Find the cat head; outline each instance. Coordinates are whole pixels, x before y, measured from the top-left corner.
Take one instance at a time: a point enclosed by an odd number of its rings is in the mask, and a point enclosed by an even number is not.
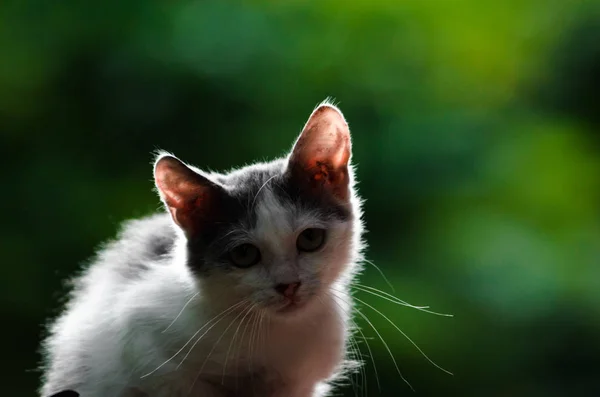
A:
[[[242,301],[276,315],[300,312],[328,290],[338,280],[349,275],[360,249],[360,210],[354,190],[351,165],[351,141],[348,125],[338,108],[328,103],[323,103],[314,110],[288,156],[271,162],[251,165],[226,174],[205,173],[184,163],[170,154],[161,153],[155,161],[154,178],[159,194],[174,223],[185,239],[187,264],[202,286],[203,294],[211,294],[212,298],[231,304]]]

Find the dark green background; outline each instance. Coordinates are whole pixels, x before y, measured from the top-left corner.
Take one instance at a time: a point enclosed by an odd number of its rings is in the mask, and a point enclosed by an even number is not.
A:
[[[2,206],[0,287],[3,349],[2,396],[33,396],[38,384],[36,351],[46,318],[56,312],[62,292],[61,282],[90,257],[101,242],[114,236],[121,220],[147,214],[160,208],[151,183],[151,151],[161,147],[198,166],[218,170],[284,154],[315,105],[330,94],[337,100],[351,127],[370,246],[367,256],[382,268],[402,300],[455,314],[454,318],[436,317],[358,293],[358,297],[376,306],[412,338],[435,361],[456,374],[452,378],[432,366],[378,314],[364,305],[361,309],[379,329],[416,394],[401,381],[386,350],[367,323],[358,318],[373,350],[382,391],[378,392],[372,363],[367,362],[369,396],[600,396],[600,99],[600,8],[597,1],[536,0],[483,1],[479,0],[299,1],[160,1],[53,2],[8,0],[0,3],[0,126]],[[390,291],[373,266],[368,266],[361,283]]]

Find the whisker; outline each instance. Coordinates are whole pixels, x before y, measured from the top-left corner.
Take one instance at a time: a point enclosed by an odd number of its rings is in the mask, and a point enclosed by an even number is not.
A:
[[[207,322],[193,334],[191,338],[174,354],[164,362],[152,371],[146,374],[141,376],[140,379],[142,379],[151,375],[157,371],[172,360],[179,354],[183,351],[183,350],[204,328],[208,326],[214,321],[218,322],[229,313],[234,310],[246,301],[241,301],[231,306],[220,313]]]
[[[262,189],[273,179],[279,175],[275,174],[265,181],[261,187],[258,190],[254,197],[251,205],[250,208],[253,209],[254,207],[255,202]]]
[[[431,307],[429,306],[417,306],[409,303],[393,295],[374,287],[362,284],[361,284],[357,282],[352,285],[353,288],[362,288],[371,290],[383,295],[387,296],[395,302],[399,304],[411,307],[417,309],[428,309]]]
[[[365,341],[373,367],[378,388],[379,392],[381,392],[381,387],[377,369],[373,353],[367,339],[366,339],[364,334],[360,327],[353,321],[351,321],[360,334]],[[366,371],[362,365],[361,369],[363,373],[365,389],[365,396],[367,391],[367,376]],[[355,341],[355,342],[358,347],[358,342]]]
[[[364,339],[367,346],[367,350],[371,358],[371,362],[373,365],[373,369],[375,372],[375,380],[377,383],[377,388],[381,393],[381,386],[379,383],[379,375],[377,372],[377,367],[375,364],[375,359],[371,350],[371,346],[369,346],[369,341],[366,340],[362,331],[356,322],[352,319],[352,326],[361,334],[363,339]],[[361,362],[360,370],[362,374],[363,383],[364,387],[363,391],[363,395],[366,396],[368,391],[367,372],[365,367]],[[360,348],[357,341],[355,336],[353,334],[352,338],[359,352],[360,352]],[[362,352],[361,353],[361,361],[363,361]]]
[[[254,353],[255,336],[259,315],[256,313],[252,322],[249,344],[249,357],[252,358]],[[251,367],[252,363],[252,359],[248,359],[248,370],[250,374],[252,387],[253,391],[253,395],[255,395],[255,389],[254,374]]]
[[[224,384],[224,380],[227,364],[230,351],[236,339],[237,334],[241,326],[244,322],[246,318],[251,312],[251,310],[248,310],[244,316],[240,321],[233,336],[232,340],[227,351],[226,356],[225,362],[223,368],[222,385]]]
[[[258,329],[260,317],[260,315],[257,311],[257,314],[253,322],[252,329],[251,337],[250,350],[250,357],[254,357],[255,351],[257,347]],[[249,360],[249,370],[251,370],[250,365],[251,367],[251,360]]]
[[[375,359],[369,343],[361,328],[355,323],[357,329],[365,341],[373,367],[378,387],[379,392],[381,392],[381,387],[379,378],[376,364],[375,363]],[[343,309],[340,304],[336,301],[336,303],[340,308],[342,311]],[[344,300],[344,299],[336,294],[335,294],[338,299]],[[358,312],[358,308],[354,308],[354,310]],[[333,292],[337,292],[334,290],[330,291]],[[334,296],[334,300],[335,302],[335,298]]]
[[[366,375],[363,363],[363,359],[361,350],[355,337],[353,333],[357,326],[351,319],[352,331],[349,335],[350,348],[356,359],[356,360],[360,362],[359,373],[356,377],[358,382],[358,378],[360,375],[360,384],[358,388],[361,390],[363,397],[366,393],[367,387],[367,382]],[[359,394],[353,384],[353,389],[355,389],[355,395]]]
[[[262,352],[261,351],[263,358],[264,359],[266,352],[266,342],[264,328],[263,330],[264,324],[265,314],[264,310],[259,310],[260,314],[259,327],[259,341]]]
[[[209,327],[203,334],[199,336],[192,346],[190,348],[187,353],[181,361],[177,367],[177,369],[179,368],[191,353],[194,349],[195,347],[210,330],[218,324],[223,317],[220,320]],[[230,324],[231,327],[231,325],[244,311],[242,310],[234,319]],[[228,326],[227,329],[229,328]]]
[[[197,292],[187,301],[181,310],[171,323],[169,324],[167,328],[166,328],[160,333],[165,333],[177,320],[182,314],[186,308],[192,301],[195,298],[199,295],[199,292]]]
[[[357,313],[367,322],[378,336],[379,337],[390,356],[398,373],[403,381],[408,385],[413,392],[415,391],[411,384],[407,381],[400,370],[394,357],[389,347],[379,332],[364,313],[363,313],[358,309],[356,309]]]
[[[362,353],[354,335],[350,335],[349,340],[350,338],[350,344],[354,346],[353,349],[353,354],[354,354],[359,366],[359,374],[355,377],[360,378],[360,384],[358,388],[363,396],[365,396],[368,389],[368,384],[365,372],[365,368],[363,364],[363,358]]]
[[[358,302],[370,308],[376,312],[380,315],[386,320],[398,331],[422,354],[424,358],[425,358],[434,366],[444,372],[450,375],[453,375],[453,373],[445,369],[437,364],[427,356],[415,342],[392,321],[380,311],[369,304],[357,298],[355,298]]]
[[[362,356],[358,347],[356,340],[351,332],[349,335],[350,343],[350,349],[357,359],[358,360],[362,360]],[[359,377],[353,372],[350,378],[355,397],[358,397],[358,380],[354,379]],[[363,382],[362,384],[364,387],[365,381],[363,364],[361,362],[360,368],[360,372],[361,378]],[[323,308],[328,308],[323,301],[320,296],[317,295],[316,298]],[[328,294],[332,299],[339,307],[342,312],[346,313],[343,309],[331,294]],[[364,396],[364,388],[360,388],[363,393]]]
[[[222,236],[217,239],[216,241],[221,241],[225,239],[227,237],[235,233],[238,233],[239,231],[239,230],[234,228],[226,233]]]
[[[247,312],[252,310],[256,305],[251,305],[246,308],[239,313],[229,324],[223,332],[218,339],[213,345],[209,353],[203,362],[193,383],[188,392],[188,395],[192,391],[194,386],[201,374],[204,367],[208,361],[217,346],[229,329],[235,322],[240,316]],[[193,345],[188,354],[190,353],[194,346]],[[182,364],[185,359],[182,360]],[[197,343],[199,341],[199,340],[195,342]]]
[[[389,286],[393,293],[397,292],[395,290],[395,289],[388,279],[385,275],[383,271],[373,262],[367,259],[363,258],[363,261],[373,266],[380,274],[388,286]]]
[[[239,376],[238,378],[239,363],[240,357],[242,353],[244,341],[244,338],[249,325],[251,325],[250,324],[253,317],[252,315],[245,324],[242,333],[240,340],[240,347],[238,350],[238,354],[236,362],[236,389],[237,391]]]
[[[266,350],[267,339],[266,338],[267,325],[263,323],[267,322],[265,320],[267,316],[264,310],[261,310],[261,330],[260,330],[262,337],[262,343],[263,357],[264,357]],[[264,330],[263,332],[263,328],[264,326]]]
[[[372,287],[359,284],[356,284],[352,287],[364,292],[376,296],[393,303],[415,309],[424,312],[432,314],[439,316],[448,317],[455,317],[451,314],[448,314],[436,312],[428,310],[429,306],[416,306],[406,302],[392,295],[385,292]]]

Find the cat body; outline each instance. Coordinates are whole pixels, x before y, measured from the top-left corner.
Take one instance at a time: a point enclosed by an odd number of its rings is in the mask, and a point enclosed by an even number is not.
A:
[[[258,163],[226,174],[204,173],[165,153],[158,156],[154,171],[156,186],[168,212],[126,223],[117,239],[104,247],[92,265],[74,280],[74,287],[63,314],[52,324],[44,346],[46,360],[41,397],[69,389],[77,391],[82,397],[135,396],[158,397],[194,396],[199,397],[257,396],[286,397],[326,396],[330,382],[344,373],[352,307],[349,286],[358,271],[362,247],[360,203],[354,188],[348,127],[339,109],[325,102],[314,111],[289,156],[267,163]]]

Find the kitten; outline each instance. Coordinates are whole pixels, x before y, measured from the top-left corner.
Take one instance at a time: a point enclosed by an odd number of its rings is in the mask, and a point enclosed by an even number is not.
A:
[[[154,179],[166,213],[128,222],[117,239],[100,251],[95,262],[74,280],[74,289],[62,315],[50,326],[50,334],[43,345],[46,360],[41,396],[48,396],[66,389],[76,390],[82,397],[121,397],[136,396],[159,397],[195,396],[210,397],[241,396],[301,397],[326,396],[332,381],[345,372],[351,305],[349,286],[358,271],[363,246],[360,201],[354,186],[349,128],[340,110],[326,100],[314,110],[288,156],[268,163],[259,163],[224,174],[204,173],[163,152],[155,161]]]

